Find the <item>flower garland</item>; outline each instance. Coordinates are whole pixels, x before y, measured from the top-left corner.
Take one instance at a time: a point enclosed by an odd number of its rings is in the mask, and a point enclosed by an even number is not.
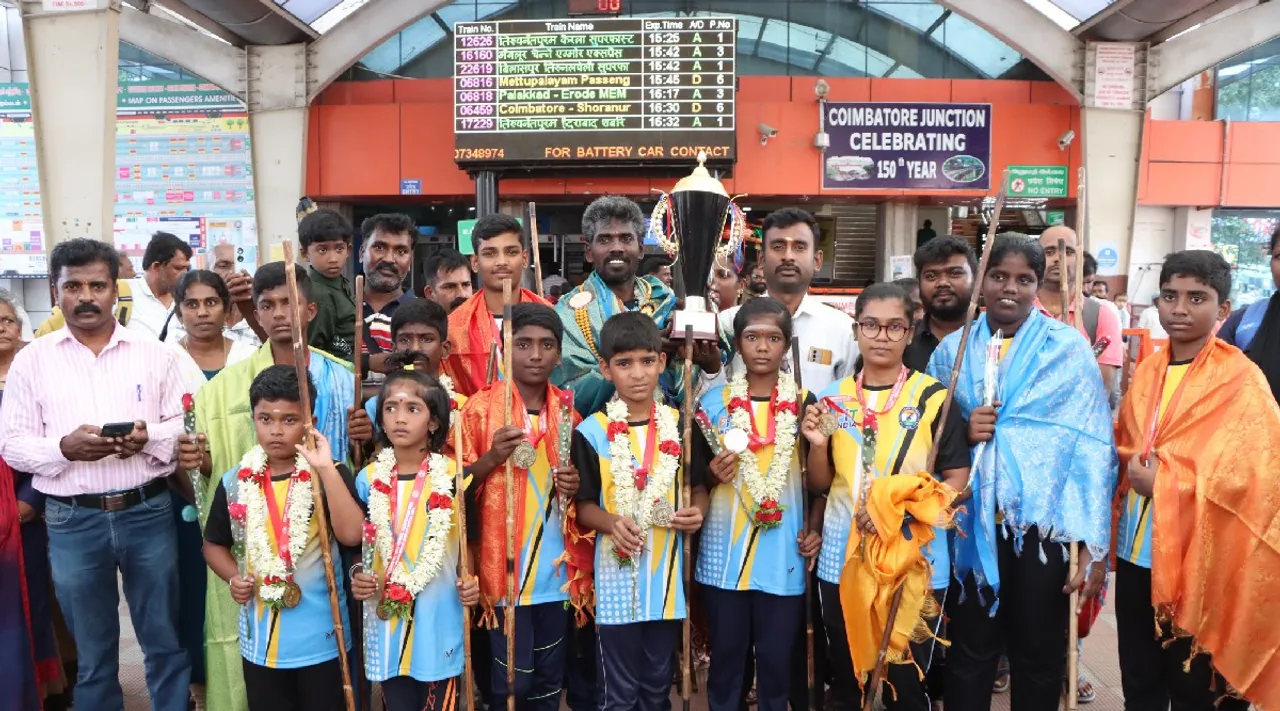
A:
[[[450,377],[442,372],[436,376],[438,381],[444,389],[448,398],[450,410],[457,410],[458,406],[456,400],[457,395],[454,390],[454,383]]]
[[[781,525],[784,508],[777,503],[790,473],[798,424],[798,394],[795,380],[790,375],[780,375],[774,389],[773,397],[774,407],[770,414],[774,419],[774,452],[767,472],[761,472],[754,448],[748,447],[738,454],[745,485],[755,504],[755,510],[752,514],[753,525],[767,529]],[[748,433],[754,431],[754,421],[745,375],[738,375],[728,384],[730,423],[736,428]]]
[[[376,548],[388,571],[383,604],[391,615],[406,620],[412,619],[413,600],[442,570],[448,547],[448,537],[453,525],[453,493],[454,481],[448,470],[448,458],[438,454],[430,454],[428,468],[427,529],[411,571],[403,555],[392,563],[395,545],[392,527],[394,513],[391,509],[390,496],[393,487],[399,484],[394,448],[387,447],[380,452],[368,471],[371,484],[368,503],[369,520],[376,529]]]
[[[614,494],[615,511],[618,515],[629,516],[641,529],[640,539],[645,540],[654,522],[654,506],[669,490],[675,479],[681,453],[679,425],[672,411],[665,407],[655,407],[654,421],[648,426],[657,428],[658,451],[655,456],[652,472],[635,468],[636,457],[628,433],[628,409],[626,403],[615,397],[606,406],[606,415],[609,421],[607,432]],[[620,565],[634,563],[630,556],[622,554],[615,548],[614,553]],[[651,490],[657,492],[653,496],[641,495]]]
[[[279,554],[280,542],[273,548],[268,532],[272,524],[263,487],[268,461],[266,453],[261,446],[255,446],[241,460],[238,472],[237,501],[229,504],[229,511],[236,516],[243,514],[245,533],[245,551],[251,569],[259,584],[258,597],[267,608],[277,610],[285,606],[284,600],[286,589],[293,581],[295,567],[304,551],[310,535],[310,526],[314,505],[310,471],[306,460],[299,454],[295,460],[295,470],[284,507],[283,517],[290,527],[286,548],[290,564],[286,566],[284,556]],[[268,479],[265,486],[272,485]]]

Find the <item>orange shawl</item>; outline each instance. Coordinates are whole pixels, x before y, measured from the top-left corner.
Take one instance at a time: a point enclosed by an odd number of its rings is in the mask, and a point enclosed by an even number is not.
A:
[[[1194,360],[1167,412],[1162,412],[1154,444],[1160,462],[1154,483],[1152,515],[1152,601],[1158,619],[1172,623],[1175,634],[1193,637],[1196,652],[1210,654],[1213,667],[1226,679],[1232,692],[1267,710],[1280,709],[1280,629],[1273,617],[1280,604],[1280,493],[1276,477],[1280,469],[1280,413],[1265,377],[1241,351],[1214,337]],[[1171,354],[1168,348],[1142,361],[1121,407],[1116,440],[1120,455],[1121,497],[1128,493],[1127,463],[1134,454],[1143,452]]]
[[[909,644],[933,636],[924,618],[935,618],[941,612],[930,591],[931,568],[920,549],[935,538],[934,525],[949,526],[951,515],[949,507],[956,493],[927,473],[913,475],[897,475],[878,478],[873,481],[868,495],[867,510],[876,528],[877,536],[865,539],[856,525],[851,527],[848,548],[851,554],[843,569],[839,586],[846,631],[855,674],[860,686],[865,684],[876,663],[895,590],[901,584],[904,592],[894,624],[886,659],[889,664],[913,663]],[[910,533],[909,539],[903,535],[904,521]]]
[[[483,289],[449,314],[449,329],[450,351],[448,358],[442,363],[442,371],[452,379],[455,392],[469,397],[489,385],[486,379],[491,349],[496,340],[499,344],[499,357],[496,372],[501,366],[501,351],[500,335],[495,339],[495,323],[486,303]],[[536,303],[550,306],[548,302],[527,289],[521,288],[518,293],[517,303]],[[495,379],[501,379],[501,373],[497,372]]]
[[[492,609],[507,594],[505,467],[501,465],[492,471],[477,491],[480,528],[480,546],[477,569],[484,611],[480,625],[491,627],[497,622]],[[566,565],[566,583],[563,589],[567,591],[579,625],[585,625],[594,608],[593,573],[595,535],[578,523],[576,502],[570,500],[566,506],[563,527],[565,550],[563,557],[554,563]],[[503,426],[504,385],[496,384],[477,393],[467,400],[462,412],[464,464],[471,465],[490,448],[494,432]],[[560,460],[559,441],[562,426],[575,427],[581,419],[572,406],[572,394],[548,384],[544,444],[551,467],[569,466],[570,462]],[[524,505],[528,479],[526,470],[512,466],[516,501],[515,529],[518,535],[525,530]],[[518,390],[512,387],[512,423],[523,422],[526,409]],[[560,421],[562,403],[568,405],[572,420],[569,424]],[[520,548],[517,544],[515,570],[521,571]]]

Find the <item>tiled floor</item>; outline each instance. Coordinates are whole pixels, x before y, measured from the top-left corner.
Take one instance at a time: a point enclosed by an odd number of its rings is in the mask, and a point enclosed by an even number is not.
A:
[[[1090,636],[1084,640],[1084,651],[1081,662],[1085,674],[1092,679],[1098,694],[1096,702],[1080,708],[1090,711],[1122,711],[1123,705],[1118,667],[1114,611],[1109,602]],[[127,609],[122,596],[120,610],[122,634],[120,650],[121,658],[121,671],[120,676],[126,699],[126,711],[146,711],[150,708],[144,679],[142,654],[134,636]],[[992,711],[1009,711],[1009,694],[993,696]],[[706,711],[705,695],[697,694],[691,701],[691,711]],[[678,695],[673,693],[673,709],[680,709],[681,703]]]

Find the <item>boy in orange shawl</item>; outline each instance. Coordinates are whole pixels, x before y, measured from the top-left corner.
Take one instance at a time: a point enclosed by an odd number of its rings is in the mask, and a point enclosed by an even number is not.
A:
[[[489,385],[488,376],[491,348],[495,343],[498,347],[498,356],[493,366],[494,380],[502,380],[500,365],[503,361],[502,346],[502,311],[504,304],[503,280],[509,279],[516,283],[528,265],[528,255],[523,245],[521,224],[513,217],[502,214],[490,214],[476,221],[472,234],[474,254],[471,258],[472,267],[480,276],[482,289],[450,313],[448,323],[450,348],[442,370],[453,382],[454,392],[469,397]],[[547,301],[527,289],[520,289],[516,302],[549,305]]]
[[[1169,347],[1142,361],[1121,406],[1116,440],[1121,462],[1120,515],[1117,541],[1116,604],[1122,686],[1128,711],[1203,711],[1244,711],[1250,702],[1264,709],[1280,709],[1280,627],[1273,618],[1280,601],[1280,528],[1275,515],[1280,506],[1280,414],[1265,377],[1247,355],[1213,336],[1216,323],[1228,314],[1232,272],[1224,259],[1212,251],[1192,250],[1169,255],[1162,268],[1157,303],[1161,325],[1170,335]]]
[[[575,502],[580,477],[568,458],[572,433],[578,422],[572,395],[549,384],[548,378],[559,360],[563,334],[562,321],[549,306],[521,303],[512,309],[512,425],[504,426],[504,385],[496,384],[473,395],[462,409],[463,457],[477,489],[480,547],[478,568],[484,612],[480,624],[491,628],[493,705],[500,708],[506,699],[506,646],[501,619],[513,604],[506,597],[506,532],[505,461],[512,457],[516,496],[516,576],[515,625],[517,702],[522,709],[556,711],[559,707],[567,655],[564,640],[571,608],[584,625],[593,605],[591,581],[595,539],[578,525]]]

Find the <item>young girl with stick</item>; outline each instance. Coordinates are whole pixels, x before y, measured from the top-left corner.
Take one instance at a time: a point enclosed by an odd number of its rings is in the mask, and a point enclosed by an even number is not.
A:
[[[463,605],[472,606],[480,599],[476,578],[458,579],[459,544],[465,527],[457,515],[455,462],[442,454],[449,431],[449,399],[437,379],[413,366],[409,359],[395,353],[387,359],[391,369],[381,389],[377,422],[383,446],[373,461],[355,477],[355,499],[345,491],[329,493],[335,536],[346,545],[365,545],[364,563],[353,568],[352,592],[365,605],[365,671],[369,681],[380,682],[387,711],[441,711],[456,705],[457,679],[464,671],[463,635]]]

